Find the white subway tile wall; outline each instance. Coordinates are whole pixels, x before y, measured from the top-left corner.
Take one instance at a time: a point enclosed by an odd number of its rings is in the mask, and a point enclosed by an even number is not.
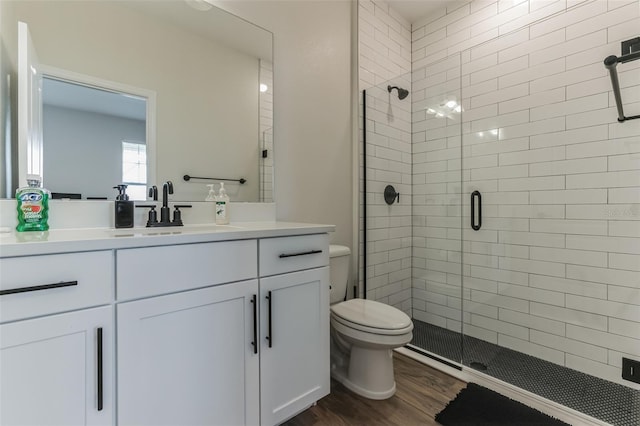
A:
[[[392,305],[411,315],[411,259],[412,231],[411,227],[412,181],[411,94],[403,100],[399,100],[396,89],[391,94],[387,90],[387,85],[397,86],[411,90],[411,25],[393,10],[386,1],[359,1],[358,13],[359,37],[359,70],[360,90],[366,90],[367,118],[367,248],[366,278],[367,282],[367,298]],[[400,194],[400,201],[388,207],[383,197],[384,189],[390,183]],[[360,163],[362,168],[362,148],[363,124],[360,118]],[[360,247],[360,276],[362,290],[363,246]],[[360,242],[363,242],[363,221],[360,217]],[[365,174],[361,167],[360,173],[361,191]],[[362,115],[362,97],[359,104]]]
[[[412,172],[413,234],[412,280],[414,318],[498,344],[637,389],[639,385],[621,379],[621,357],[640,359],[640,119],[618,124],[611,84],[602,60],[609,55],[620,55],[620,41],[640,36],[640,3],[636,0],[534,0],[510,1],[472,0],[442,10],[412,25]],[[618,65],[625,115],[640,114],[640,61]],[[470,192],[482,191],[483,227],[478,233],[470,229]],[[462,105],[460,114],[446,104]]]

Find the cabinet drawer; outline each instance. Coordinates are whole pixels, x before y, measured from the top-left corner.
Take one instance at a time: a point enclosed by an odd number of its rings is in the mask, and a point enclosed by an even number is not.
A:
[[[326,266],[329,264],[329,239],[328,234],[315,234],[311,235],[265,239],[260,240],[259,258],[260,276],[266,276],[319,267]]]
[[[181,291],[218,284],[255,278],[257,277],[257,240],[241,240],[235,241],[167,246],[118,250],[116,255],[117,271],[117,299],[121,301]]]
[[[9,258],[0,259],[1,278],[0,283],[0,322],[4,322],[109,303],[113,296],[114,268],[112,251],[98,251],[77,253]]]

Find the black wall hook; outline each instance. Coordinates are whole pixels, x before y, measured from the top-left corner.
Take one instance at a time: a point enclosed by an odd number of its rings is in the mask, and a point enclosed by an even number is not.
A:
[[[393,205],[395,201],[399,202],[399,197],[400,195],[395,189],[392,185],[387,185],[385,188],[384,192],[384,196],[385,202],[389,205]]]

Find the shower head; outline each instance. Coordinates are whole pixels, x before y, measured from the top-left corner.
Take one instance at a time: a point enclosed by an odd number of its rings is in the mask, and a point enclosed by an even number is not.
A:
[[[399,99],[402,100],[406,98],[408,96],[409,92],[408,90],[395,86],[390,86],[389,84],[388,89],[387,87],[389,94],[393,89],[397,89]]]

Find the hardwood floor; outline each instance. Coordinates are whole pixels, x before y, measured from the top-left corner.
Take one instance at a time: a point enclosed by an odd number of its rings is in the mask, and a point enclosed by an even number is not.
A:
[[[438,425],[434,418],[461,389],[465,387],[466,383],[400,354],[394,353],[394,362],[397,391],[393,397],[382,401],[373,401],[356,395],[337,382],[332,380],[330,394],[318,402],[318,404],[286,422],[285,426],[350,425],[397,425],[401,426],[424,425]]]

